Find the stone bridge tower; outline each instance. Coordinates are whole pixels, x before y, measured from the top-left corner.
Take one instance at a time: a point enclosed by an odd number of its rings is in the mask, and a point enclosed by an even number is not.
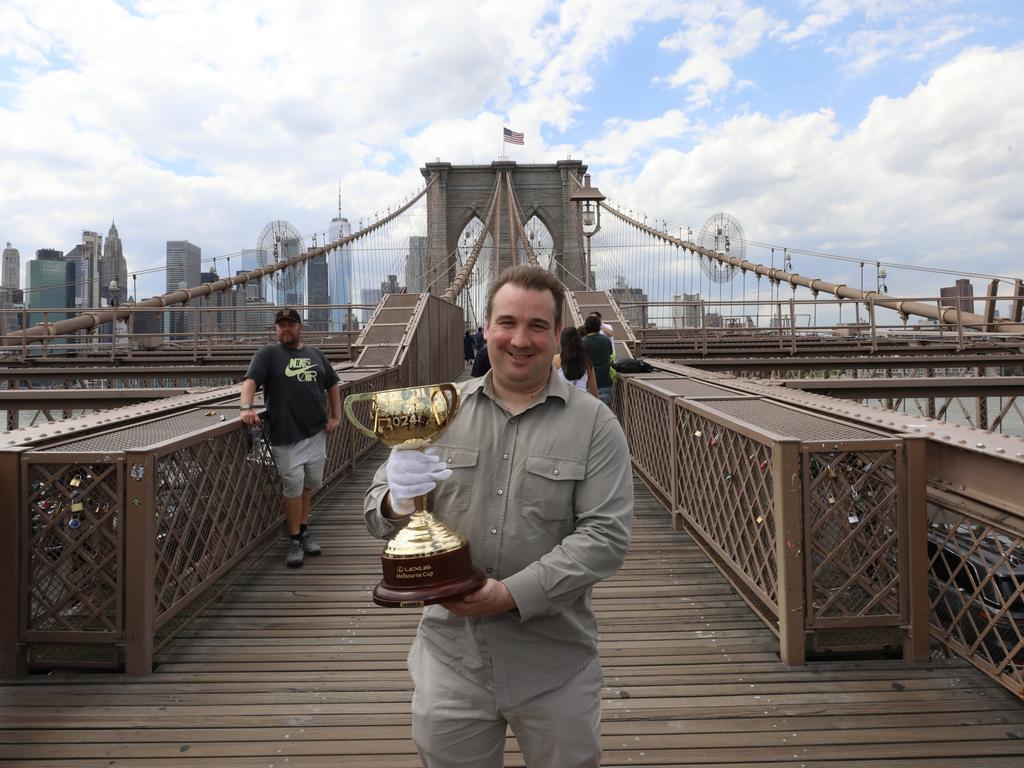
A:
[[[535,215],[546,226],[553,239],[553,269],[568,289],[580,289],[587,285],[583,240],[577,207],[569,198],[576,186],[569,175],[581,179],[588,168],[579,160],[563,160],[552,164],[520,165],[513,161],[502,160],[486,165],[455,165],[445,162],[428,163],[420,170],[427,181],[437,173],[437,182],[427,191],[427,256],[428,282],[431,292],[440,293],[449,285],[456,270],[456,251],[460,234],[475,216],[485,223],[497,180],[504,170],[510,174],[513,190],[524,215],[523,224]],[[495,247],[495,273],[517,262],[519,243],[510,219],[513,209],[502,183],[490,231]]]

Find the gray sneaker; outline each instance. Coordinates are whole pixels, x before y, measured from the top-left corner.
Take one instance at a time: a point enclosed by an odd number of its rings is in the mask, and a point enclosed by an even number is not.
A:
[[[286,565],[293,568],[302,566],[304,558],[303,546],[301,541],[294,539],[289,540],[289,546],[286,558]]]
[[[307,529],[300,537],[303,551],[306,555],[313,556],[319,556],[322,552],[321,547],[312,540],[309,530]]]

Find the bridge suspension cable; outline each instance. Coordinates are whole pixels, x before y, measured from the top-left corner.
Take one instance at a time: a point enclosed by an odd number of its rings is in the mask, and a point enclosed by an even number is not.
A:
[[[899,299],[876,291],[864,291],[842,284],[835,284],[819,278],[809,278],[777,268],[766,266],[717,252],[650,226],[624,213],[605,201],[602,208],[637,230],[658,239],[676,245],[701,257],[711,259],[728,266],[768,277],[776,288],[782,283],[788,283],[795,289],[800,286],[810,289],[815,295],[821,291],[841,298],[898,311],[902,317],[912,315],[935,320],[943,324],[962,325],[1004,333],[1024,333],[1024,324],[993,321],[981,315],[964,311],[956,307],[937,307],[923,302]]]
[[[503,172],[497,178],[485,222],[464,265],[459,269],[452,282],[442,294],[442,298],[453,303],[467,284],[492,223],[496,211]]]
[[[321,246],[311,248],[304,253],[242,274],[227,277],[213,282],[178,290],[138,302],[127,309],[112,308],[107,311],[96,311],[84,312],[76,317],[51,323],[44,323],[7,334],[8,339],[23,339],[29,344],[48,338],[92,328],[115,319],[127,319],[132,310],[151,308],[156,309],[187,303],[193,299],[227,291],[238,285],[243,285],[252,280],[259,280],[282,270],[299,265],[351,243],[378,230],[400,216],[422,198],[437,180],[435,173],[420,191],[400,207],[356,232]]]

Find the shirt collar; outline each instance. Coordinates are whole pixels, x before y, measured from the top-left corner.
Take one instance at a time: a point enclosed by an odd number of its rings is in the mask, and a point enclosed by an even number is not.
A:
[[[545,387],[538,396],[534,404],[544,402],[550,397],[556,397],[567,403],[572,386],[555,374],[553,368]],[[484,376],[470,380],[462,386],[462,396],[467,398],[480,392],[489,399],[496,402],[492,380],[492,372],[488,371]]]

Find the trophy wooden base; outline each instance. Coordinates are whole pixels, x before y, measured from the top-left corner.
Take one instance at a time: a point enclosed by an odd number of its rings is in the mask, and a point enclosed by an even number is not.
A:
[[[420,556],[392,557],[386,554],[382,555],[383,579],[374,589],[372,595],[373,601],[379,606],[404,608],[425,606],[457,598],[479,589],[486,581],[486,576],[481,569],[472,565],[468,546],[463,546],[451,551]]]

